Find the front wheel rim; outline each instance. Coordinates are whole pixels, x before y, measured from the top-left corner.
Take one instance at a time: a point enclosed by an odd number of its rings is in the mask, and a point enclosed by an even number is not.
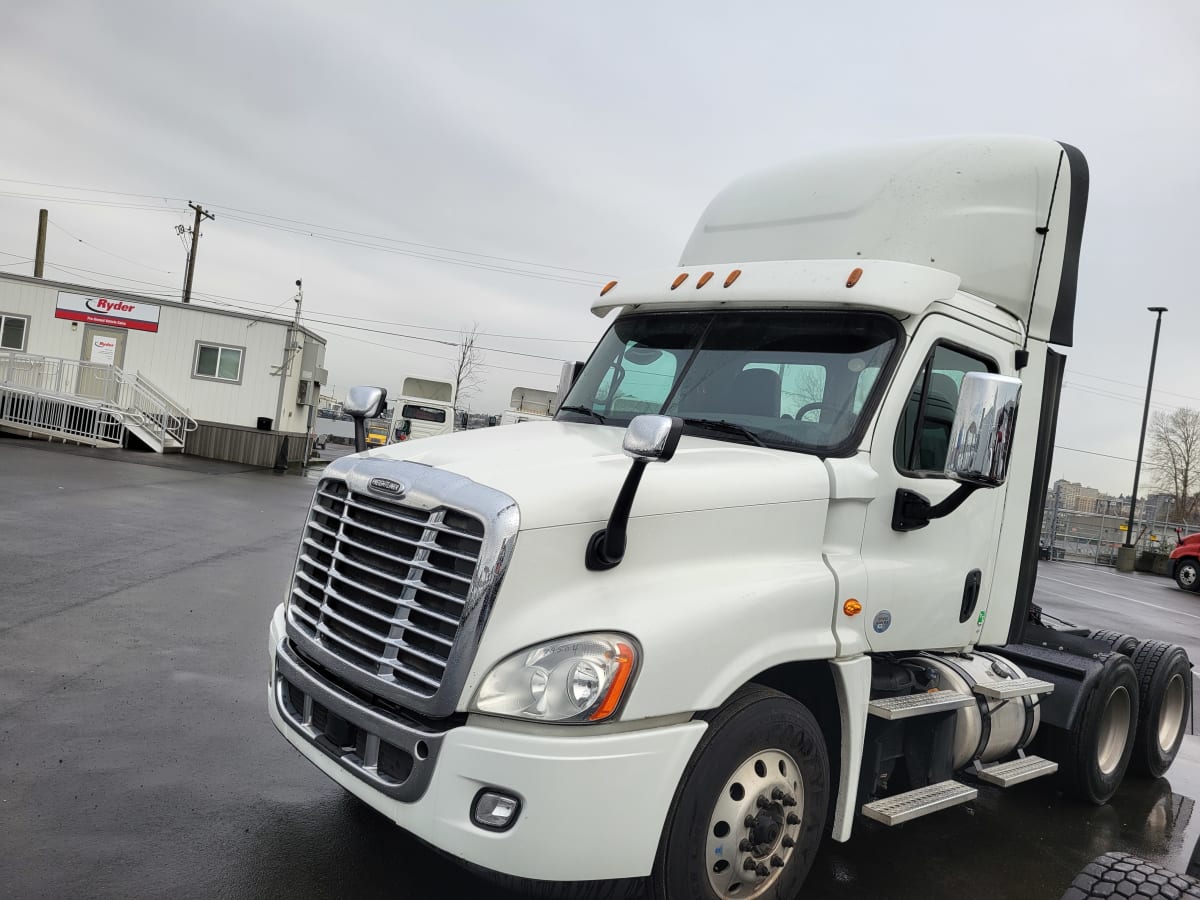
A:
[[[1186,587],[1191,587],[1195,586],[1197,579],[1197,570],[1195,566],[1191,564],[1186,564],[1179,570],[1179,581]]]
[[[734,770],[717,797],[708,824],[704,863],[712,890],[723,900],[747,900],[761,896],[773,887],[788,864],[798,842],[804,814],[804,783],[798,766],[789,752],[770,748],[753,754]]]

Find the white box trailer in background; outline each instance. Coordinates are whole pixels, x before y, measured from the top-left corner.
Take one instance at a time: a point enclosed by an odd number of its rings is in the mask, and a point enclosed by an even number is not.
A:
[[[501,415],[499,424],[503,425],[534,421],[550,421],[556,408],[557,394],[553,391],[524,387],[517,387],[511,392],[509,408]]]
[[[401,394],[394,402],[391,441],[399,442],[451,433],[454,429],[454,385],[448,382],[427,378],[410,376],[404,379]]]
[[[1048,482],[1065,356],[1050,345],[1070,346],[1089,170],[1075,147],[1032,137],[935,139],[830,156],[744,178],[720,193],[701,217],[679,265],[606,285],[592,311],[617,314],[551,422],[466,432],[332,462],[317,489],[291,593],[270,622],[270,716],[289,742],[331,778],[418,837],[533,894],[546,883],[636,879],[658,900],[797,897],[826,831],[846,842],[861,816],[892,826],[976,798],[981,784],[1006,788],[1041,776],[1088,803],[1107,803],[1129,769],[1160,777],[1176,757],[1191,713],[1193,676],[1183,647],[1110,632],[1054,629],[1033,604],[1042,504]],[[964,847],[963,867],[1002,848]],[[360,388],[360,415],[374,411],[370,388]],[[608,896],[609,887],[585,884],[583,896]]]

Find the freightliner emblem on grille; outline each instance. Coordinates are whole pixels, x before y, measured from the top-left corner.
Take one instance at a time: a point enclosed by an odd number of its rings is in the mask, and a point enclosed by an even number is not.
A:
[[[406,491],[405,486],[401,483],[390,479],[379,477],[369,480],[369,488],[378,491],[398,497],[402,497]]]

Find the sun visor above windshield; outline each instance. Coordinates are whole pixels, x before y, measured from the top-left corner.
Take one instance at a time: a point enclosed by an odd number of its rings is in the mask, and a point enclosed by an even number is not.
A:
[[[765,260],[872,259],[913,263],[952,272],[961,278],[962,289],[992,302],[1026,322],[1031,336],[1063,345],[1071,345],[1079,249],[1088,192],[1088,166],[1079,150],[1041,137],[983,136],[923,140],[842,152],[793,163],[740,179],[716,196],[702,216],[682,254],[681,267],[713,266]]]

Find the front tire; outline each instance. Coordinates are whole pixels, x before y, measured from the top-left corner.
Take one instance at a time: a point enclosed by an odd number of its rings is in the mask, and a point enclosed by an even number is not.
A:
[[[1193,592],[1200,590],[1200,561],[1194,558],[1186,558],[1179,561],[1175,568],[1174,578],[1181,589]]]
[[[825,742],[817,721],[805,706],[778,691],[752,684],[736,693],[713,717],[684,774],[669,813],[651,881],[651,895],[658,900],[730,900],[746,898],[796,896],[810,869],[823,833],[829,797],[829,766]]]

